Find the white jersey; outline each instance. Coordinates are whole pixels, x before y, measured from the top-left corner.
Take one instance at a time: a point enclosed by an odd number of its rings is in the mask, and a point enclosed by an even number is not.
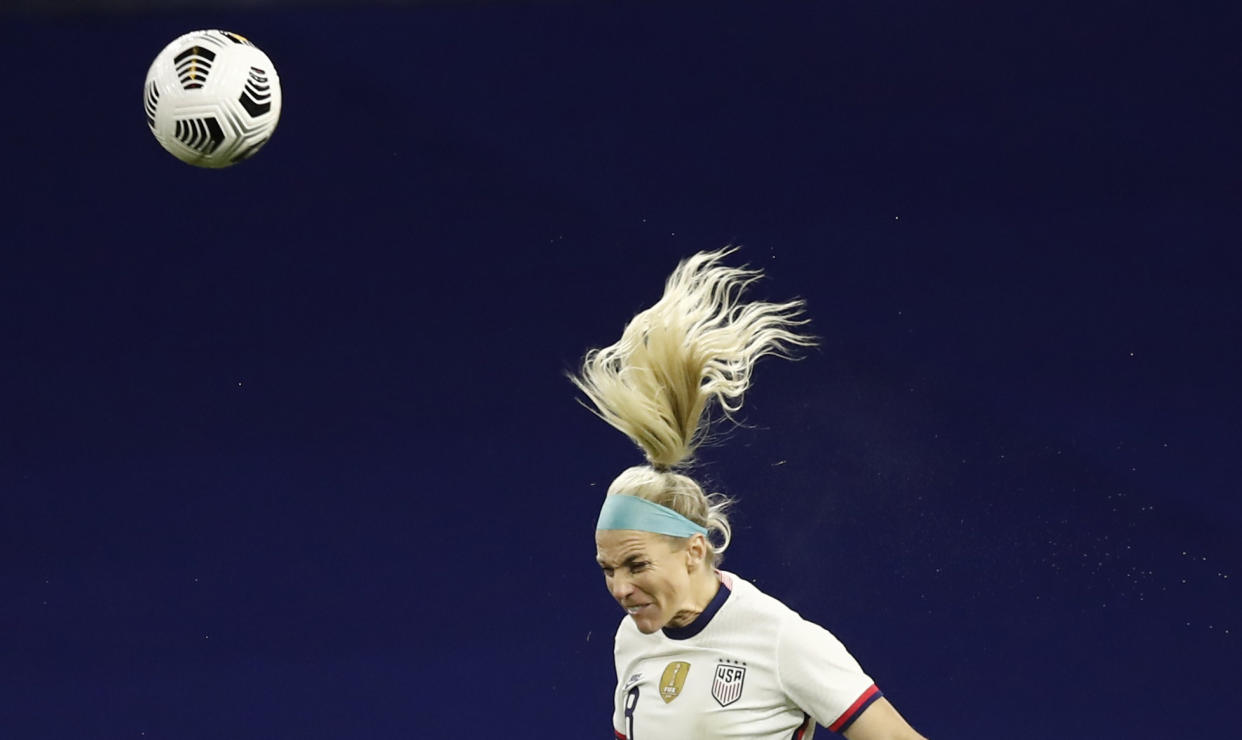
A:
[[[722,584],[711,604],[691,625],[681,628],[667,628],[647,636],[639,632],[631,618],[624,618],[615,637],[615,658],[618,682],[615,696],[614,731],[619,740],[705,740],[715,738],[745,738],[749,740],[810,740],[817,723],[839,733],[849,726],[881,693],[837,638],[742,579],[721,571]]]

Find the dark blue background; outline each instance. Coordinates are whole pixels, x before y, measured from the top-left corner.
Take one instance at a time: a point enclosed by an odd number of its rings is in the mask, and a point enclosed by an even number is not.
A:
[[[933,738],[1231,736],[1239,655],[1240,401],[1239,112],[1236,4],[1032,3],[711,3],[429,5],[414,7],[6,17],[0,59],[4,87],[0,323],[0,736],[19,738],[187,738],[608,737],[612,683],[611,636],[619,617],[593,562],[592,524],[605,485],[639,456],[624,438],[579,407],[563,373],[653,299],[678,258],[731,242],[745,245],[736,259],[768,271],[756,297],[805,297],[823,345],[798,363],[764,362],[738,428],[701,453],[700,478],[740,499],[727,566],[839,635],[918,730]],[[284,83],[284,112],[274,140],[254,159],[225,172],[194,170],[162,152],[145,127],[139,90],[149,61],[174,36],[204,26],[243,32],[272,56]]]

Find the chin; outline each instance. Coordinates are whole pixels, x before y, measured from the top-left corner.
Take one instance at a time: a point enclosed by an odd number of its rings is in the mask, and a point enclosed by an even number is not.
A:
[[[643,634],[652,634],[660,630],[663,624],[655,623],[650,620],[642,620],[634,619],[635,627]]]

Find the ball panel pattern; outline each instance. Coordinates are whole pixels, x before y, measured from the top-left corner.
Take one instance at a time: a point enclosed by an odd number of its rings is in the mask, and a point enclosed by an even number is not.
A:
[[[159,91],[158,86],[155,80],[150,80],[147,84],[146,94],[144,98],[144,107],[149,127],[154,131],[155,127],[155,116],[159,101]]]
[[[271,100],[270,86],[265,71],[256,67],[250,67],[248,78],[243,88],[239,101],[251,116],[257,117],[271,110]]]
[[[219,31],[220,34],[236,44],[240,44],[254,47],[254,44],[245,37],[230,31]]]
[[[175,122],[174,136],[189,148],[206,156],[211,156],[225,139],[225,134],[218,121],[211,117],[196,119],[182,119]]]
[[[216,54],[210,50],[197,46],[193,46],[177,55],[174,59],[178,77],[184,89],[189,90],[202,88],[212,67]]]
[[[207,30],[186,34],[173,41],[156,58],[149,69],[144,90],[144,110],[149,126],[158,142],[177,158],[196,166],[216,168],[225,167],[252,156],[269,140],[278,122],[281,109],[281,93],[279,77],[269,58],[245,37],[227,31]]]

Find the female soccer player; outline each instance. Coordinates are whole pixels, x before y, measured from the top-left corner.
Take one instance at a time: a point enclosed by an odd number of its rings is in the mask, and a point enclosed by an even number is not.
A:
[[[705,491],[682,472],[703,436],[713,402],[728,416],[739,410],[756,361],[767,354],[788,357],[793,348],[814,343],[801,332],[803,303],[742,302],[741,294],[762,272],[721,265],[732,248],[697,254],[682,262],[668,279],[662,299],[633,318],[616,344],[589,352],[574,383],[594,405],[600,417],[624,433],[643,450],[648,464],[626,469],[611,483],[596,525],[597,559],[612,595],[627,613],[615,636],[616,687],[613,724],[619,740],[708,740],[716,737],[755,740],[809,740],[817,723],[854,740],[921,740],[837,639],[743,579],[717,568],[731,538],[727,497]]]

